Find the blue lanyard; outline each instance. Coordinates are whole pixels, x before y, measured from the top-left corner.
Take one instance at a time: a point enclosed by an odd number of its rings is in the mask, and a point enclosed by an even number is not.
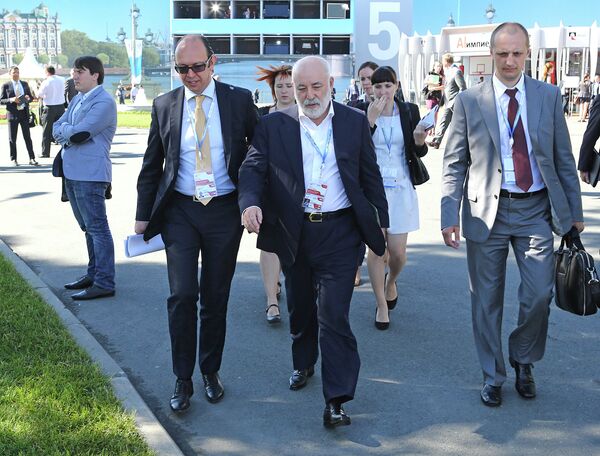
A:
[[[322,160],[320,168],[320,174],[319,179],[322,178],[323,171],[325,166],[325,161],[328,154],[330,144],[332,136],[332,126],[329,127],[325,147],[324,152],[318,147],[314,139],[309,132],[305,125],[301,123],[305,135],[309,141],[316,152],[318,153]]]
[[[384,138],[384,141],[388,150],[388,155],[391,159],[391,152],[393,136],[393,129],[394,115],[396,111],[396,105],[394,102],[390,126],[390,133],[389,138],[386,136],[385,129],[382,125],[381,127]]]
[[[509,134],[509,138],[511,149],[514,142],[514,133],[518,125],[519,120],[521,119],[521,115],[522,105],[515,99],[519,105],[519,107],[512,126],[510,124],[508,118],[508,113],[505,113],[502,105],[500,106],[503,118]],[[510,96],[509,98],[509,104],[510,102]]]

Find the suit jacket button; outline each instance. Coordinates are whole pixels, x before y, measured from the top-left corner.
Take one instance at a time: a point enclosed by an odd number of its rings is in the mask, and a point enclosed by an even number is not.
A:
[[[503,171],[500,169],[498,169],[498,172],[500,173]]]
[[[498,199],[498,195],[494,195],[494,198],[497,199]]]

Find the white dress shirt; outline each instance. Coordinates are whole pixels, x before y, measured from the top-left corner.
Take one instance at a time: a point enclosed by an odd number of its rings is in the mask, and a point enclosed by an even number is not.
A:
[[[64,105],[65,101],[64,90],[64,78],[56,75],[51,75],[43,81],[38,92],[38,97],[44,100],[44,105],[48,106]]]
[[[533,180],[532,186],[527,191],[532,192],[545,188],[537,162],[532,150],[532,145],[528,130],[526,102],[525,81],[523,74],[518,83],[513,87],[508,87],[501,82],[494,73],[492,81],[495,94],[497,116],[499,125],[501,148],[501,159],[508,157],[512,157],[512,149],[510,145],[509,125],[508,116],[508,106],[510,97],[505,93],[506,89],[516,88],[517,92],[515,97],[521,108],[520,114],[525,134],[532,174]],[[505,180],[505,174],[503,171],[501,188],[514,193],[522,193],[523,191],[516,183],[508,184]],[[503,168],[505,163],[502,163]]]
[[[210,83],[202,93],[205,97],[202,106],[206,117],[211,157],[211,165],[216,184],[218,197],[235,191],[235,186],[228,175],[226,164],[219,109],[214,79]],[[184,86],[185,103],[182,107],[183,111],[181,130],[180,161],[178,174],[175,186],[175,190],[183,194],[191,196],[195,194],[195,186],[193,176],[196,170],[196,145],[194,112],[196,107],[196,94]]]
[[[330,103],[329,111],[325,119],[317,125],[299,109],[300,134],[301,138],[305,190],[311,183],[320,181],[326,183],[328,187],[322,208],[322,212],[330,212],[345,208],[351,205],[346,194],[340,175],[336,159],[333,136],[333,130],[327,152],[323,172],[320,180],[320,170],[323,159],[313,146],[307,134],[311,136],[320,150],[324,153],[329,131],[332,127],[332,118],[334,114],[333,103]],[[305,208],[305,212],[312,212],[309,208]]]

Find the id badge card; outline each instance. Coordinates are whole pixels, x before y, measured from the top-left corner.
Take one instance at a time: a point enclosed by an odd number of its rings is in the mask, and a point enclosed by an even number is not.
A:
[[[396,188],[398,181],[398,169],[391,167],[381,167],[381,171],[383,182],[385,188]]]
[[[314,211],[321,212],[327,190],[327,184],[320,182],[314,182],[309,184],[304,197],[303,206],[304,208],[308,208],[310,211]]]
[[[502,157],[505,184],[516,184],[516,180],[513,161],[512,157]]]
[[[214,174],[211,172],[202,171],[198,171],[194,173],[195,193],[196,199],[201,199],[218,196]]]

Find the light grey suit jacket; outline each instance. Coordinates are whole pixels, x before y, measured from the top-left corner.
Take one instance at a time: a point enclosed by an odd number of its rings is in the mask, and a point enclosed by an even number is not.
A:
[[[445,78],[444,85],[444,104],[447,109],[453,109],[454,101],[459,92],[466,90],[466,85],[462,71],[460,71],[459,66],[453,65],[446,71],[447,75]]]
[[[484,242],[488,238],[496,217],[502,178],[500,135],[493,87],[491,81],[487,81],[459,94],[456,100],[443,162],[441,214],[442,229],[459,225],[459,210],[462,202],[462,226],[463,236],[475,242]],[[526,105],[528,129],[534,156],[547,189],[552,211],[552,228],[555,233],[562,236],[569,231],[574,221],[583,221],[580,188],[567,127],[562,110],[561,96],[558,88],[525,76]]]
[[[73,111],[83,96],[80,92],[73,98],[66,111],[53,125],[53,136],[63,146],[62,153],[64,174],[67,179],[83,181],[111,182],[112,174],[112,165],[109,154],[117,123],[117,113],[115,100],[103,87],[99,87],[87,97],[73,117]],[[89,132],[91,136],[87,141],[79,144],[69,144],[69,140],[75,133]]]

